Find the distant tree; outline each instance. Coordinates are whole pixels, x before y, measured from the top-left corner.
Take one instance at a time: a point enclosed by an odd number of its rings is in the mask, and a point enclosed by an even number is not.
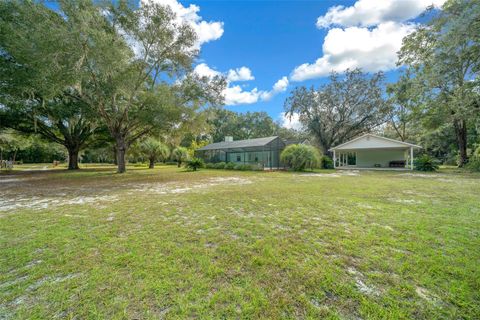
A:
[[[285,102],[284,108],[287,115],[299,114],[299,119],[306,131],[314,137],[318,143],[323,154],[327,154],[332,146],[340,144],[354,137],[372,130],[385,122],[389,111],[383,96],[384,92],[384,77],[382,73],[376,73],[370,76],[358,69],[353,70],[347,70],[342,77],[334,71],[330,76],[330,81],[317,89],[313,88],[299,87],[295,89]]]
[[[411,78],[407,70],[399,79],[396,83],[389,84],[387,88],[388,98],[387,102],[389,107],[388,118],[388,124],[392,127],[395,132],[397,137],[402,141],[406,141],[412,130],[411,126],[417,121],[415,121],[418,117],[418,109],[422,107],[418,97],[417,88],[415,84],[415,80]]]
[[[149,169],[153,169],[156,161],[159,160],[163,161],[168,158],[170,152],[169,148],[158,140],[151,137],[148,138],[140,144],[140,148],[143,154],[148,158],[149,162]]]
[[[287,164],[291,168],[296,171],[302,171],[308,168],[312,169],[316,167],[320,164],[320,156],[318,152],[314,147],[308,145],[296,144],[287,146],[282,152],[281,155],[281,160]]]
[[[172,154],[175,161],[177,161],[177,166],[180,167],[181,167],[182,163],[183,163],[188,160],[188,149],[184,147],[177,147],[173,150]]]
[[[188,149],[188,153],[190,158],[194,158],[195,154],[195,151],[200,148],[209,144],[210,144],[210,141],[206,140],[198,140],[200,141],[193,140],[190,144],[190,146],[186,149]]]
[[[235,140],[239,140],[263,137],[272,136],[276,134],[279,128],[279,127],[266,112],[253,112],[239,113],[223,109],[212,109],[209,121],[210,127],[210,132],[213,142],[219,142],[224,140],[226,136],[232,136]]]
[[[4,156],[7,154],[10,155],[9,160],[12,160],[14,163],[17,159],[17,153],[21,150],[25,149],[31,144],[28,138],[12,130],[7,129],[0,132],[0,161],[4,160]]]
[[[426,24],[418,25],[416,31],[405,38],[399,54],[399,63],[407,66],[416,79],[416,85],[420,90],[419,94],[425,102],[422,114],[438,127],[448,123],[453,126],[457,142],[457,147],[460,158],[459,166],[463,166],[468,160],[467,148],[469,144],[468,135],[469,128],[477,123],[480,116],[480,82],[478,74],[480,67],[480,3],[475,0],[450,0],[443,5],[442,10],[435,11],[433,18]]]

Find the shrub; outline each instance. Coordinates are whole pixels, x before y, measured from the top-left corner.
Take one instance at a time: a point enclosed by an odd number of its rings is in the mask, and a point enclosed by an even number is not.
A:
[[[466,168],[471,171],[478,172],[480,172],[480,156],[475,156],[471,158],[470,159],[468,163],[467,162]]]
[[[471,171],[478,172],[480,172],[480,147],[478,147],[474,152],[466,166],[467,169]]]
[[[326,156],[322,156],[320,160],[321,165],[320,165],[322,169],[332,169],[334,168],[334,164],[332,159],[330,157]]]
[[[214,168],[217,169],[225,169],[226,163],[224,162],[220,162],[215,164],[214,163]]]
[[[205,167],[208,169],[215,169],[215,164],[213,163],[206,163]]]
[[[224,168],[228,170],[233,170],[235,168],[235,164],[233,162],[230,162],[226,163]]]
[[[296,171],[302,171],[306,168],[312,169],[317,166],[318,166],[320,159],[319,153],[314,147],[300,144],[296,145],[294,144],[286,147],[281,154],[281,160],[285,163],[292,169]]]
[[[418,158],[415,162],[415,169],[419,171],[435,171],[437,170],[439,166],[438,167],[437,161],[428,155],[422,155],[422,156]]]
[[[250,165],[246,164],[237,164],[239,165],[235,165],[234,169],[236,170],[245,171],[252,170],[252,167]]]
[[[188,169],[195,171],[197,171],[197,169],[201,168],[204,166],[204,162],[203,159],[199,158],[194,158],[190,160],[188,160],[186,165]]]

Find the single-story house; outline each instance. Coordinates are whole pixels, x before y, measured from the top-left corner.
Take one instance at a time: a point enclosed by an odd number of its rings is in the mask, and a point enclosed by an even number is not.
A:
[[[339,169],[360,168],[384,168],[413,169],[413,153],[414,149],[420,149],[420,146],[405,142],[391,139],[371,134],[366,134],[332,148],[329,151],[333,152],[334,167]]]
[[[271,169],[283,167],[283,165],[280,160],[280,155],[287,144],[282,139],[277,136],[268,137],[233,141],[233,137],[225,137],[225,141],[210,144],[196,150],[196,156],[203,159],[206,163],[229,162],[237,164],[257,164],[265,168],[269,168]]]

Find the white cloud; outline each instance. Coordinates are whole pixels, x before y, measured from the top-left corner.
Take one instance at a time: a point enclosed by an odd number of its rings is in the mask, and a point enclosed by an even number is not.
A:
[[[279,92],[285,91],[289,83],[288,77],[284,76],[275,83],[270,91],[259,90],[255,88],[251,90],[245,90],[239,85],[233,85],[230,83],[237,81],[249,81],[254,79],[251,70],[247,67],[243,66],[235,69],[231,69],[224,73],[211,68],[206,63],[201,63],[194,68],[194,72],[200,76],[203,76],[211,78],[222,75],[226,77],[227,85],[223,93],[225,98],[225,104],[228,105],[251,104],[261,101],[266,101],[270,99]]]
[[[223,22],[202,20],[202,17],[198,14],[200,9],[197,5],[191,4],[187,7],[184,7],[178,0],[141,0],[142,3],[150,2],[160,3],[158,4],[169,6],[176,15],[176,23],[186,23],[192,27],[197,34],[197,46],[199,47],[203,44],[218,39],[222,36],[224,31],[223,26]]]
[[[400,22],[409,20],[414,18],[423,12],[429,6],[441,7],[447,0],[358,0],[354,5],[349,7],[341,6],[335,6],[330,8],[324,16],[320,16],[317,20],[317,27],[322,28],[329,27],[333,25],[346,27],[359,26],[374,26],[386,22]]]
[[[216,76],[221,75],[221,73],[215,70],[210,68],[207,64],[203,63],[199,63],[194,69],[194,72],[201,77],[207,77],[212,78]]]
[[[291,116],[286,114],[287,113],[282,112],[280,115],[280,124],[284,127],[288,129],[293,129],[298,130],[302,129],[302,125],[299,120],[299,115],[296,113],[292,114]]]
[[[263,91],[258,91],[257,87],[252,90],[248,91],[244,91],[238,84],[233,86],[229,86],[224,90],[225,100],[225,104],[228,105],[250,104],[257,103]]]
[[[385,22],[372,29],[355,27],[351,27],[343,29],[339,28],[330,29],[324,40],[323,49],[323,56],[318,59],[312,64],[306,63],[295,68],[291,75],[291,80],[296,81],[301,81],[326,76],[332,71],[342,72],[348,68],[361,68],[365,71],[374,72],[381,70],[388,70],[396,67],[397,57],[397,52],[400,50],[403,38],[414,30],[414,24],[405,24],[393,22]]]
[[[300,81],[327,76],[332,71],[342,72],[349,68],[360,68],[367,72],[386,71],[396,68],[397,54],[401,47],[403,38],[414,31],[415,24],[408,21],[423,13],[430,4],[437,8],[441,7],[447,0],[359,0],[351,7],[339,6],[331,7],[325,15],[319,17],[316,24],[318,28],[328,28],[336,26],[328,31],[323,44],[323,55],[314,62],[301,64],[294,69],[290,76],[291,81]]]
[[[281,92],[285,91],[289,83],[289,81],[287,77],[285,76],[283,77],[275,83],[273,87],[273,91],[277,92]]]
[[[269,100],[275,95],[281,92],[285,92],[287,88],[289,83],[288,77],[284,76],[275,83],[270,91],[266,91],[262,92],[261,96],[262,100],[268,101]]]
[[[250,69],[244,66],[243,67],[235,69],[236,70],[231,69],[228,71],[227,76],[227,81],[233,82],[238,81],[247,81],[254,80],[254,78],[252,74]]]

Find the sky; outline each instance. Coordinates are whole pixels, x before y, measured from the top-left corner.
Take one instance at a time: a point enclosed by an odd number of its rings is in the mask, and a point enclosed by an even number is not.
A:
[[[197,44],[200,54],[194,65],[194,71],[202,76],[224,75],[227,79],[227,87],[224,92],[226,109],[239,112],[264,111],[287,127],[299,128],[298,119],[286,119],[283,113],[284,102],[294,88],[300,86],[318,86],[326,82],[331,71],[341,72],[358,67],[367,72],[384,71],[388,83],[398,78],[401,67],[397,66],[397,53],[404,37],[414,31],[416,26],[429,18],[423,14],[429,5],[438,9],[446,0],[307,0],[302,1],[270,0],[259,1],[253,0],[234,1],[222,0],[139,0],[139,5],[151,1],[170,6],[177,16],[177,21],[189,24],[197,34]]]
[[[228,86],[224,92],[227,109],[239,112],[254,111],[264,111],[287,127],[295,127],[299,124],[283,117],[283,105],[291,90],[298,86],[318,86],[326,82],[331,71],[341,72],[348,68],[360,67],[367,72],[384,71],[389,82],[395,81],[399,74],[396,52],[400,49],[403,37],[414,31],[415,26],[427,19],[421,15],[429,5],[440,7],[446,0],[371,0],[265,1],[161,0],[142,0],[157,2],[171,6],[178,19],[190,24],[197,33],[200,55],[195,64],[195,72],[203,76],[211,76],[222,74],[227,78]]]

